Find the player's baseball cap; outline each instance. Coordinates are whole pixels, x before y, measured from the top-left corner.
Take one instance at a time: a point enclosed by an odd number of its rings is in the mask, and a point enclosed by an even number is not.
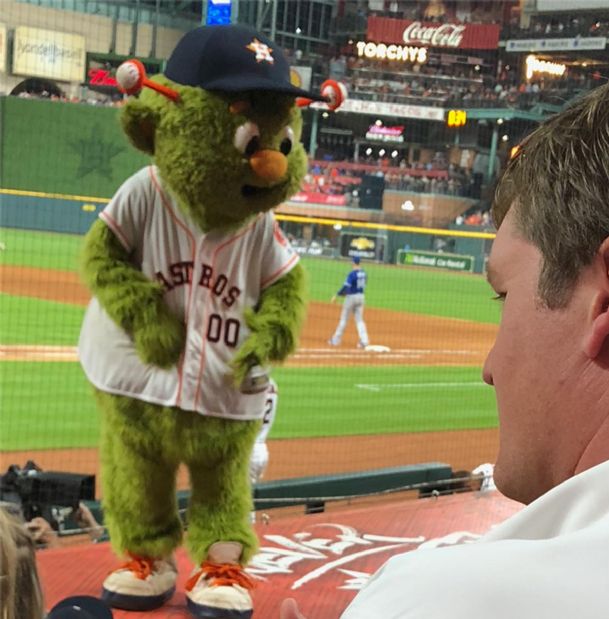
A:
[[[326,97],[295,87],[290,80],[290,66],[280,46],[251,27],[239,24],[198,27],[186,33],[178,43],[167,63],[164,73],[166,77],[179,84],[200,87],[207,90],[232,92],[253,91],[272,91],[312,99],[316,101],[325,101]]]
[[[352,263],[356,264],[356,265],[360,264],[361,258],[358,256],[353,256],[352,259]]]
[[[75,596],[64,599],[53,607],[45,619],[112,619],[113,615],[110,609],[102,600],[89,596]]]

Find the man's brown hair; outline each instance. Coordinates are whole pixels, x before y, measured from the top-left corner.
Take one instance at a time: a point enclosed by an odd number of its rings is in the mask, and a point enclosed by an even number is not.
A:
[[[599,246],[609,235],[609,84],[594,90],[557,115],[545,122],[524,140],[519,151],[510,162],[497,187],[492,213],[496,226],[500,225],[509,209],[513,207],[517,228],[524,237],[538,248],[542,255],[542,266],[538,286],[540,299],[550,308],[556,309],[566,305],[582,268],[590,264]]]

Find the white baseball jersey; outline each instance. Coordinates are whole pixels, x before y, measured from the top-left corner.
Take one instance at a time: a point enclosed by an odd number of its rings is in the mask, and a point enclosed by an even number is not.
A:
[[[494,474],[494,465],[490,463],[483,463],[477,467],[472,470],[472,475],[484,475],[480,488],[481,492],[496,490],[496,485],[495,485],[493,476]]]
[[[257,437],[250,457],[249,468],[250,479],[252,484],[254,484],[261,480],[268,465],[269,457],[269,452],[266,441],[275,419],[278,401],[278,393],[276,384],[271,378],[269,386],[266,392],[266,400],[264,406],[264,413],[262,419],[262,426]]]
[[[187,338],[184,352],[176,367],[166,370],[142,362],[138,357],[131,337],[108,316],[95,297],[86,312],[79,343],[80,360],[88,379],[100,390],[208,415],[236,419],[258,419],[263,416],[267,392],[243,394],[231,383],[229,363],[250,332],[243,319],[244,309],[255,307],[263,290],[285,275],[297,264],[298,255],[291,247],[270,212],[261,214],[245,227],[235,232],[203,232],[181,212],[173,198],[163,187],[156,167],[150,166],[141,170],[126,181],[100,215],[144,274],[165,287],[164,301],[187,327]]]
[[[271,379],[266,393],[266,397],[262,419],[262,427],[256,439],[256,443],[265,443],[267,439],[275,419],[278,401],[278,394],[277,385],[274,380]]]

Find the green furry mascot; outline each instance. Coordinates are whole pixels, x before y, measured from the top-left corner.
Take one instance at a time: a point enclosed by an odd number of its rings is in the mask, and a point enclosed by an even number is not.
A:
[[[165,604],[175,591],[176,571],[173,552],[182,540],[182,526],[177,512],[175,478],[180,462],[189,468],[192,489],[187,543],[192,558],[200,567],[187,584],[188,609],[197,617],[251,617],[251,583],[243,570],[258,544],[248,516],[252,506],[247,464],[263,413],[268,364],[283,361],[294,349],[305,311],[303,271],[295,254],[269,211],[297,191],[306,170],[306,155],[299,141],[303,124],[295,97],[326,100],[291,86],[288,65],[278,46],[248,27],[232,26],[201,27],[186,34],[171,55],[164,74],[147,80],[137,60],[120,67],[117,77],[127,93],[150,87],[128,102],[121,116],[124,129],[134,146],[151,155],[155,164],[138,172],[122,185],[86,237],[83,268],[85,281],[94,295],[84,321],[79,348],[82,365],[94,388],[102,417],[102,467],[104,510],[114,549],[130,560],[105,579],[102,596],[114,607],[145,611]]]

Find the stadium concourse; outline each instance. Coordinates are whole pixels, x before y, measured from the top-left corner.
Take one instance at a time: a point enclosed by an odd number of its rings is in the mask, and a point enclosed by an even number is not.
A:
[[[309,617],[337,618],[376,570],[394,554],[472,542],[481,535],[519,510],[521,505],[492,492],[472,492],[419,500],[375,502],[372,506],[331,508],[325,513],[264,519],[255,526],[260,540],[260,549],[247,570],[255,578],[256,586],[253,593],[255,617],[278,618],[280,604],[286,596],[297,599],[303,612]],[[97,596],[105,576],[117,564],[108,542],[39,551],[38,560],[44,588],[46,606],[51,607],[61,599],[75,594]],[[184,585],[194,566],[181,548],[177,555],[179,574],[177,590],[170,602],[158,610],[145,613],[114,610],[115,619],[185,619],[191,616],[186,609]],[[438,581],[438,590],[442,589],[443,583]]]

